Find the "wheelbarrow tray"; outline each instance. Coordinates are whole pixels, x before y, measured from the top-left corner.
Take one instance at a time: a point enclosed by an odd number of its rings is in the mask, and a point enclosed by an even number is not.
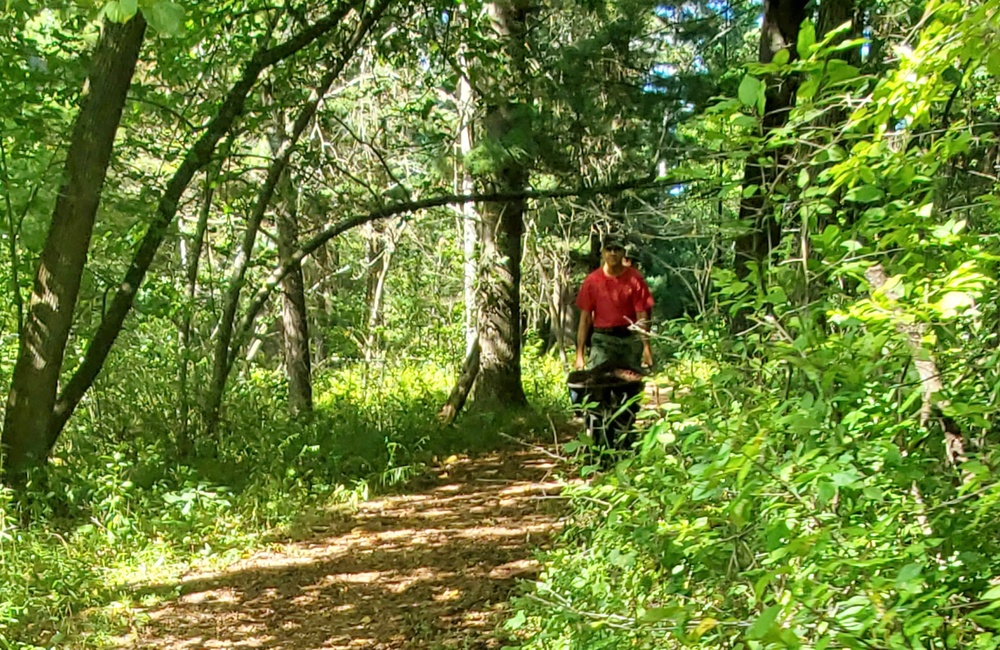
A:
[[[596,444],[607,447],[625,448],[631,445],[631,438],[629,434],[639,409],[638,397],[643,393],[645,386],[643,375],[633,369],[600,368],[589,370],[569,372],[567,380],[571,403],[581,409],[589,433]]]

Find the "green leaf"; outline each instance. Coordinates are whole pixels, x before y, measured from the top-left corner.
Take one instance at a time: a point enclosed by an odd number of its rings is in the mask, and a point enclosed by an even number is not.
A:
[[[183,31],[185,13],[184,8],[170,0],[160,0],[148,6],[143,7],[143,14],[150,25],[158,32],[168,35],[180,35]]]
[[[817,485],[817,497],[820,503],[823,504],[827,503],[833,499],[836,494],[836,486],[830,481],[822,480]]]
[[[1000,51],[994,48],[987,57],[987,68],[990,74],[1000,79]]]
[[[785,65],[789,62],[790,58],[790,51],[786,48],[777,52],[774,56],[772,62],[777,65]]]
[[[967,293],[954,291],[945,294],[938,303],[937,307],[945,317],[955,317],[959,312],[972,307],[975,305],[975,299]]]
[[[669,619],[675,618],[679,615],[683,613],[683,607],[676,606],[670,606],[651,608],[644,612],[639,620],[645,623],[654,623]]]
[[[773,629],[778,615],[781,609],[781,605],[774,605],[766,609],[754,622],[748,630],[747,634],[749,639],[763,639]]]
[[[112,0],[104,6],[103,13],[108,20],[119,23],[124,23],[131,19],[135,14],[137,10],[137,0]]]
[[[756,106],[758,99],[758,95],[761,90],[761,81],[750,75],[746,75],[741,82],[738,91],[738,96],[741,103],[745,106]]]
[[[1000,600],[1000,585],[995,585],[982,595],[982,600]]]
[[[853,188],[847,192],[844,198],[846,200],[861,203],[870,203],[884,199],[884,192],[879,188],[873,185],[863,185]]]
[[[518,611],[513,617],[505,622],[504,627],[509,630],[517,630],[524,626],[527,619],[526,613],[523,611]]]
[[[897,585],[903,585],[913,581],[920,576],[923,568],[921,564],[917,563],[910,563],[903,567],[900,571],[895,581]]]
[[[797,40],[797,52],[799,56],[804,58],[809,55],[816,41],[816,32],[814,24],[810,21],[804,21],[800,28]]]

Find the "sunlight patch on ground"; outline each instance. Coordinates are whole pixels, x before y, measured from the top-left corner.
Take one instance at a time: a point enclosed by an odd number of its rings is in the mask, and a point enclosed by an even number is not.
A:
[[[447,467],[451,477],[419,494],[389,496],[361,504],[353,518],[325,521],[312,539],[286,542],[270,550],[233,563],[227,569],[190,574],[176,585],[186,595],[152,609],[147,630],[119,648],[155,648],[165,650],[196,648],[267,648],[271,650],[299,650],[457,648],[500,649],[504,640],[496,632],[506,602],[519,579],[532,578],[540,568],[531,553],[560,527],[556,512],[562,501],[554,498],[565,484],[553,480],[551,459],[523,452],[480,459],[458,459]]]

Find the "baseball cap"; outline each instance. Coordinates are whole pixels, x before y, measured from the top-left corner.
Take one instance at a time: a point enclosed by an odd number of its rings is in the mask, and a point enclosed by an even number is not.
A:
[[[605,235],[602,239],[601,243],[602,247],[602,250],[613,249],[619,249],[623,250],[626,248],[623,240],[619,237],[615,235]]]

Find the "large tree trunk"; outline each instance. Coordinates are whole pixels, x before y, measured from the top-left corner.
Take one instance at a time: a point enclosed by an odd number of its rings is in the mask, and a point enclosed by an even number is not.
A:
[[[264,70],[290,57],[327,35],[338,26],[346,14],[364,0],[346,0],[331,10],[330,14],[288,40],[270,48],[258,50],[247,64],[241,77],[231,88],[220,105],[215,117],[207,124],[201,137],[187,152],[182,162],[162,193],[154,216],[113,299],[88,347],[83,360],[59,395],[49,426],[47,445],[49,450],[54,446],[66,423],[98,375],[119,334],[137,293],[177,212],[180,200],[194,175],[210,161],[217,145],[243,111],[247,96]]]
[[[293,264],[292,268],[282,281],[282,324],[285,366],[288,379],[288,404],[291,415],[296,417],[313,413],[313,404],[309,331],[302,267],[299,261]],[[283,263],[291,260],[291,256],[297,248],[299,233],[296,203],[287,201],[284,208],[278,211],[278,240],[279,256]]]
[[[521,381],[521,326],[520,288],[524,200],[483,205],[480,209],[483,226],[481,234],[481,259],[479,339],[481,351],[480,370],[475,386],[474,401],[480,404],[511,406],[522,406],[527,404]],[[509,188],[523,186],[527,175],[514,170],[509,170],[498,179]]]
[[[762,264],[781,237],[781,226],[774,214],[774,207],[768,198],[772,183],[786,163],[788,148],[756,152],[747,159],[742,187],[757,186],[757,191],[741,200],[739,219],[750,224],[750,230],[736,238],[734,268],[738,277],[742,279],[749,275],[751,262]],[[762,63],[770,63],[777,52],[787,48],[791,61],[799,58],[796,47],[800,26],[806,15],[807,0],[764,0],[759,58]],[[790,110],[793,106],[797,82],[794,77],[768,80],[762,135],[766,137],[770,131],[785,124]]]
[[[521,315],[520,294],[523,224],[526,201],[522,199],[480,205],[479,213],[482,223],[480,234],[479,330],[480,368],[473,394],[474,403],[490,407],[519,407],[527,404],[521,381]],[[511,100],[518,81],[525,73],[526,18],[529,8],[527,0],[502,0],[488,5],[498,45],[508,62],[511,73],[503,79],[494,77],[489,88],[483,125],[484,136],[505,149],[495,162],[497,166],[486,183],[501,191],[516,191],[525,188],[528,178],[528,171],[521,154],[506,147],[510,134],[527,130],[527,111],[516,101]]]
[[[4,469],[8,478],[15,480],[29,468],[44,464],[48,449],[48,431],[56,399],[59,376],[70,331],[97,210],[117,131],[147,25],[140,13],[125,24],[105,23],[96,49],[69,147],[63,184],[57,197],[52,220],[38,266],[8,398],[2,441]]]

